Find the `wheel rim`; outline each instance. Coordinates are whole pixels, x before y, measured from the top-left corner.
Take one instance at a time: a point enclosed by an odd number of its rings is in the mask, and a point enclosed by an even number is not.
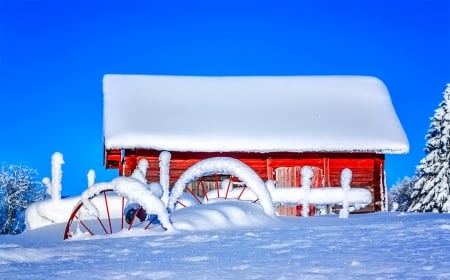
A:
[[[64,239],[69,239],[78,234],[85,234],[90,236],[99,235],[109,235],[126,230],[128,231],[135,228],[141,228],[145,230],[153,228],[162,228],[157,226],[159,223],[156,215],[150,215],[148,219],[141,221],[138,217],[139,209],[146,210],[136,203],[137,209],[131,218],[131,220],[128,224],[125,218],[127,210],[127,198],[120,196],[112,189],[107,189],[88,199],[99,209],[99,217],[94,217],[88,214],[86,210],[84,209],[82,200],[78,203],[72,212],[66,225],[64,235]]]

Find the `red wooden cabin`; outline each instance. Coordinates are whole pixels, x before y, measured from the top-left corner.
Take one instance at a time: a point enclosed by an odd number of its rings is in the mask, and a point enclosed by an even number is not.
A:
[[[373,202],[361,211],[379,211],[387,208],[384,162],[386,154],[399,154],[408,152],[409,147],[407,138],[396,114],[386,87],[381,81],[373,77],[355,76],[299,76],[277,77],[203,77],[124,75],[105,75],[104,80],[104,163],[106,168],[118,169],[120,175],[129,175],[141,158],[149,160],[148,181],[159,181],[158,157],[161,151],[171,151],[170,174],[171,187],[185,170],[200,160],[216,156],[229,156],[240,160],[255,170],[263,180],[275,180],[277,185],[300,187],[300,168],[306,165],[314,167],[315,175],[312,187],[340,186],[340,174],[343,168],[351,168],[353,175],[351,187],[361,187],[369,189],[373,195]],[[294,208],[280,208],[279,212],[292,215],[299,214]]]

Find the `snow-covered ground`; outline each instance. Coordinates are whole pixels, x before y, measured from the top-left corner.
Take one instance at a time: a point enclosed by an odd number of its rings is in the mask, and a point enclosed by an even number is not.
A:
[[[19,235],[0,235],[0,279],[127,279],[136,277],[140,279],[330,279],[450,279],[450,215],[434,213],[407,213],[383,212],[368,214],[341,214],[318,215],[311,217],[279,217],[274,214],[273,202],[291,202],[293,195],[298,203],[323,203],[323,197],[336,197],[335,190],[321,191],[315,199],[312,191],[308,194],[275,190],[275,186],[267,185],[246,168],[232,159],[222,158],[212,158],[196,164],[182,175],[180,183],[176,183],[170,195],[163,196],[168,193],[168,165],[161,174],[161,183],[147,184],[144,175],[148,166],[145,161],[140,161],[138,167],[130,177],[118,177],[110,182],[95,183],[92,177],[89,181],[89,187],[81,196],[62,199],[60,195],[60,165],[54,165],[55,174],[47,185],[53,195],[51,199],[32,204],[27,211],[28,230]],[[211,170],[240,175],[258,198],[259,203],[238,200],[232,197],[226,199],[212,198],[206,203],[185,208],[177,208],[167,212],[167,205],[172,205],[182,196],[182,187],[193,179],[208,174]],[[109,228],[120,221],[124,208],[120,196],[124,196],[131,203],[140,203],[149,214],[157,214],[161,223],[144,230],[144,225],[117,231],[112,235],[103,235],[96,231],[94,236],[82,231],[78,218],[73,221],[68,240],[63,240],[67,218],[80,198],[90,215],[104,217],[100,212],[111,214]],[[341,192],[347,194],[338,199],[347,210],[348,204],[360,196],[350,193],[351,170],[346,170],[341,178]],[[301,192],[308,190],[311,172],[308,167],[303,167]],[[112,189],[116,194],[102,197],[90,198],[105,189]],[[107,206],[108,211],[103,211],[94,204],[100,201]],[[273,199],[263,204],[264,195]],[[87,225],[92,220],[82,218]],[[163,153],[163,159],[169,154]]]
[[[63,241],[64,224],[55,224],[33,230],[28,230],[18,236],[0,235],[0,279],[6,279],[229,279],[450,279],[450,218],[449,214],[425,213],[410,213],[406,214],[387,212],[350,215],[349,219],[342,219],[337,215],[316,216],[307,218],[287,217],[270,217],[254,204],[237,205],[227,204],[229,209],[219,203],[177,210],[172,217],[174,226],[178,229],[169,233],[162,231],[133,231],[120,233],[113,237],[81,238]],[[200,216],[204,223],[191,221],[199,221]],[[190,228],[180,229],[187,224]],[[237,212],[233,207],[243,209]],[[225,210],[229,214],[220,213]],[[244,224],[238,223],[246,219]]]

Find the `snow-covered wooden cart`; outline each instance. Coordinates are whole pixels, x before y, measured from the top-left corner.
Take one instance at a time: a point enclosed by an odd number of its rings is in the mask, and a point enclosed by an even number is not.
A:
[[[406,153],[409,148],[406,136],[395,112],[385,85],[377,78],[357,76],[213,77],[118,75],[105,75],[104,80],[104,162],[107,169],[116,169],[123,176],[110,183],[97,184],[83,194],[84,198],[74,210],[68,222],[65,237],[70,237],[74,224],[79,224],[91,234],[95,234],[89,225],[83,223],[83,211],[90,213],[101,226],[101,231],[106,234],[114,232],[111,222],[111,201],[119,201],[118,216],[122,217],[119,230],[135,225],[135,220],[149,221],[145,227],[151,228],[153,218],[166,229],[171,229],[170,214],[180,208],[218,200],[244,200],[259,204],[267,215],[313,215],[317,212],[338,211],[352,204],[354,212],[370,212],[387,209],[384,163],[385,154]]]

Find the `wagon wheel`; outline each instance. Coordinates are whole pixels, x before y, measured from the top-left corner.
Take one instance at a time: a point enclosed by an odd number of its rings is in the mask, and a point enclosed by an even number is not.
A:
[[[226,200],[237,199],[260,204],[267,215],[275,215],[273,204],[268,190],[265,184],[256,172],[246,164],[236,159],[227,157],[215,157],[200,161],[187,169],[174,184],[167,204],[169,211],[193,205],[201,205],[217,199]]]
[[[71,214],[66,226],[64,234],[64,239],[72,238],[75,234],[96,235],[108,235],[119,232],[124,230],[128,231],[135,228],[139,228],[145,230],[153,228],[159,228],[159,221],[156,215],[147,215],[145,209],[138,204],[128,204],[128,198],[118,195],[113,189],[104,189],[99,194],[89,198],[89,201],[95,205],[99,212],[99,216],[97,217],[89,214],[84,206],[83,201],[79,201]]]
[[[177,202],[177,209],[195,205],[200,205],[209,203],[213,201],[222,200],[235,200],[246,201],[254,203],[258,203],[258,199],[254,193],[237,177],[226,174],[213,174],[215,175],[201,177],[185,186],[183,193]]]

